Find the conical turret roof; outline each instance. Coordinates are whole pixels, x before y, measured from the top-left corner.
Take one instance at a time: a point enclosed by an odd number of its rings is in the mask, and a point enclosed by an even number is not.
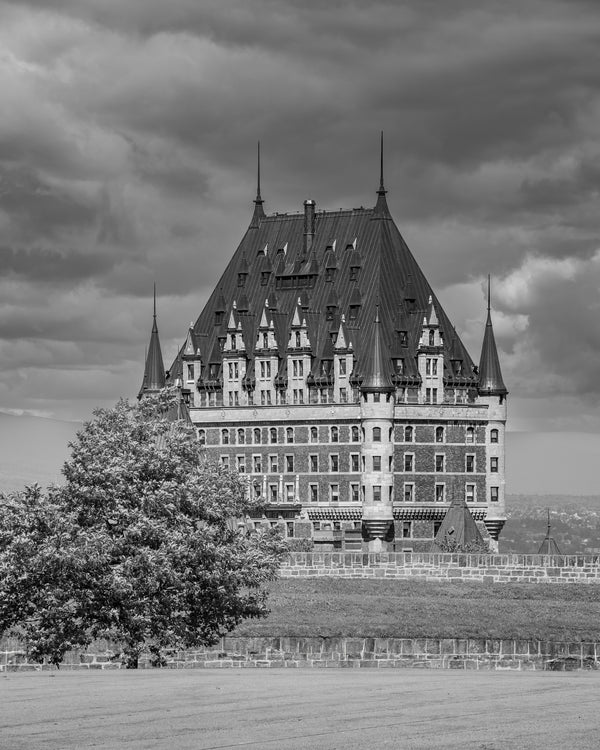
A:
[[[484,546],[483,538],[469,509],[462,495],[453,499],[437,533],[432,544],[431,551],[446,551],[450,549],[464,550],[467,545],[477,545]]]
[[[166,379],[156,319],[156,292],[154,289],[154,301],[153,322],[148,350],[146,358],[143,380],[138,396],[139,399],[146,393],[159,391],[165,387]]]
[[[388,365],[389,357],[384,354],[383,345],[381,338],[381,325],[379,317],[379,307],[377,306],[376,311],[376,315],[370,349],[365,362],[364,375],[361,387],[362,392],[393,392],[395,388],[392,382]]]
[[[551,535],[550,512],[548,509],[547,533],[538,551],[538,554],[549,555],[558,555],[562,554],[555,540]]]
[[[490,281],[488,276],[488,304],[486,324],[479,367],[479,384],[478,389],[480,394],[485,395],[506,395],[508,392],[502,378],[501,370],[493,329],[491,317],[490,296]]]

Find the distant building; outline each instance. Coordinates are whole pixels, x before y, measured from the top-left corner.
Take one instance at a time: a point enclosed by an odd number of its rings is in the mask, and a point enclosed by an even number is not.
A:
[[[484,534],[495,545],[505,521],[504,445],[507,398],[494,338],[489,306],[479,367],[474,364],[390,215],[384,186],[382,149],[381,177],[375,207],[319,212],[313,200],[305,200],[302,213],[265,215],[259,179],[251,222],[171,367],[170,382],[180,379],[200,442],[224,464],[248,476],[250,491],[268,501],[267,522],[286,522],[291,534],[294,520],[301,516],[312,521],[315,542],[325,548],[427,550],[454,497],[463,497]],[[161,349],[151,342],[141,394],[161,386],[150,354]]]
[[[538,554],[549,555],[560,555],[561,553],[557,544],[551,534],[550,511],[548,508],[547,515],[547,530],[546,535],[538,551]]]

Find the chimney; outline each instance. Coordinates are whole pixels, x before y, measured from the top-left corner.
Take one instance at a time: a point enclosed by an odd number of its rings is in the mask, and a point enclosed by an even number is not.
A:
[[[311,248],[313,241],[315,230],[315,201],[310,199],[304,200],[304,255],[307,256]]]

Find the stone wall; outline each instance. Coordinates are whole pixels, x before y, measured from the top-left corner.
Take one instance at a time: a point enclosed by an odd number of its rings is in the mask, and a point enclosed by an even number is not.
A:
[[[172,669],[207,668],[419,668],[485,670],[563,670],[600,669],[600,643],[579,643],[509,640],[459,639],[340,638],[258,637],[254,638],[224,637],[213,647],[174,653],[167,657],[165,667]],[[117,645],[98,640],[85,651],[67,653],[61,670],[98,670],[123,668]],[[54,670],[54,666],[31,662],[21,644],[15,639],[0,640],[0,671],[15,671]],[[140,658],[139,668],[152,668],[149,656]]]
[[[529,583],[591,583],[600,584],[600,555],[586,556],[546,556],[540,555],[484,554],[389,553],[332,552],[293,552],[280,568],[280,577],[320,577],[375,578],[438,581],[457,581]]]

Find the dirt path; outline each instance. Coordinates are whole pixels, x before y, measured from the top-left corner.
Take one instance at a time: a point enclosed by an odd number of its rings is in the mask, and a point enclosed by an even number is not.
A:
[[[0,748],[4,750],[131,749],[208,750],[212,748],[263,748],[267,750],[401,748],[504,750],[554,749],[596,750],[600,745],[600,673],[490,673],[406,670],[383,670],[302,671],[290,670],[165,671],[7,674],[0,676]]]

